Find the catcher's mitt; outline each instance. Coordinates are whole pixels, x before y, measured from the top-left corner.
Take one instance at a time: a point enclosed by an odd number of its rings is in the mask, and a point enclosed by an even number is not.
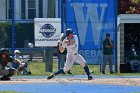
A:
[[[14,59],[15,64],[16,63],[20,63],[19,64],[22,62],[18,59]]]

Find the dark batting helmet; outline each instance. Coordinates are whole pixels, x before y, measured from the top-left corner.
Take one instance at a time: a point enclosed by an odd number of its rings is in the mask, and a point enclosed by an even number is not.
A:
[[[66,36],[68,37],[70,33],[71,35],[73,33],[74,35],[72,28],[71,30],[70,28],[66,30]]]

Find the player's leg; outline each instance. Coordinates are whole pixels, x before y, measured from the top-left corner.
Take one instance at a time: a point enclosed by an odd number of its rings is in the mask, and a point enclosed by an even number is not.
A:
[[[65,64],[64,68],[62,68],[59,70],[50,74],[47,79],[50,79],[59,74],[65,73],[70,70],[70,69],[72,66],[74,62],[73,58],[70,58],[72,57],[67,55],[66,63]]]
[[[10,80],[10,76],[11,77],[14,75],[15,71],[16,70],[11,68],[9,69],[1,69],[0,72],[3,76],[0,78],[0,80]]]
[[[60,54],[60,63],[61,63],[60,67],[63,68],[64,68],[64,66],[66,62],[66,55],[64,54]],[[69,71],[68,69],[67,74],[72,74],[70,70]]]
[[[67,55],[64,55],[64,63],[66,63],[66,61]],[[67,74],[72,74],[71,70],[69,69],[67,72]],[[63,67],[64,67],[64,66],[63,65]]]
[[[74,55],[67,55],[66,62],[64,68],[63,68],[65,73],[69,73],[70,70],[74,63],[75,59]]]
[[[79,54],[77,54],[76,62],[79,63],[83,68],[84,66],[84,69],[88,77],[88,80],[91,80],[92,79],[92,75],[91,77],[90,72],[86,62],[84,58]]]
[[[1,75],[3,75],[0,79],[1,80],[10,80],[10,78],[6,76],[9,74],[9,70],[3,69],[0,70]]]
[[[112,55],[109,55],[108,60],[109,62],[110,74],[113,74],[113,70],[112,63]]]
[[[61,69],[57,71],[50,74],[47,78],[47,79],[51,79],[55,76],[59,74],[65,73],[64,72],[63,68],[61,68]]]
[[[66,60],[65,59],[65,55],[61,54],[60,55],[60,65],[61,63],[60,68],[63,68],[64,66],[64,64]]]
[[[105,74],[105,69],[108,59],[108,55],[103,55],[103,59],[102,70],[102,74]]]

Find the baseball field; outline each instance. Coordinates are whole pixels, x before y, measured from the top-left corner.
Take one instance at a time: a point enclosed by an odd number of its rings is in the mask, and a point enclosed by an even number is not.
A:
[[[98,67],[96,66],[89,65],[90,70],[94,73],[92,73],[93,77],[93,80],[87,80],[87,77],[84,72],[82,68],[78,65],[74,65],[71,70],[73,74],[71,75],[61,75],[57,76],[51,80],[48,80],[46,79],[50,72],[45,73],[44,66],[45,63],[41,62],[32,62],[31,66],[30,64],[30,70],[31,68],[32,75],[15,75],[12,79],[11,81],[0,81],[0,93],[140,93],[140,74],[138,73],[129,73],[113,74],[111,75],[108,73],[104,75],[100,74],[99,71]],[[57,70],[57,63],[54,63],[53,68],[54,71]]]

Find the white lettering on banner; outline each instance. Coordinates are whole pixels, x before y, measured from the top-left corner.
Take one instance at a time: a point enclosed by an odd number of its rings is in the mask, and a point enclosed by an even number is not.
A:
[[[75,17],[77,25],[78,32],[80,37],[79,36],[80,42],[81,43],[79,44],[84,45],[87,31],[88,25],[89,20],[91,23],[94,41],[95,45],[98,45],[100,41],[100,33],[102,29],[103,20],[105,15],[105,11],[108,5],[107,4],[107,3],[100,4],[92,3],[88,3],[84,5],[84,3],[71,3],[72,8],[73,7],[75,15]],[[83,12],[83,7],[86,7],[87,8],[87,12],[85,16],[84,15],[85,12]],[[99,15],[98,11],[99,7],[101,10],[101,14]]]
[[[39,31],[44,33],[45,32],[55,32],[53,30],[49,29],[45,30],[47,29],[42,29]]]
[[[34,31],[35,37],[35,46],[38,47],[56,47],[60,36],[61,34],[61,19],[59,18],[36,18],[34,19],[35,31],[34,29],[35,33]]]
[[[102,53],[102,51],[100,50],[79,50],[79,53],[84,57],[97,57],[101,55]]]
[[[87,62],[87,63],[94,64],[101,64],[102,63],[102,59],[103,55],[101,50],[79,50],[79,53],[84,57]]]
[[[60,39],[35,39],[35,41],[58,41]]]

